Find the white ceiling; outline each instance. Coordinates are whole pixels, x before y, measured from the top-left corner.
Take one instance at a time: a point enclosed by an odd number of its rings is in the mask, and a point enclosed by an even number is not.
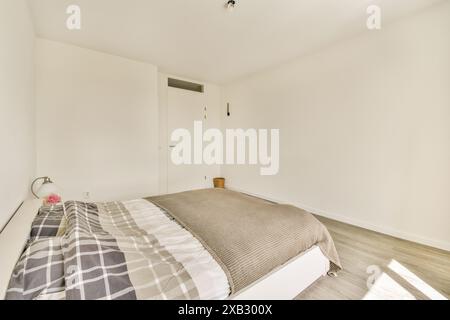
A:
[[[431,5],[441,0],[239,0],[236,8],[232,13],[224,9],[225,0],[29,0],[38,36],[155,64],[164,72],[202,81],[207,81],[219,84],[227,83],[235,79],[311,52],[319,48],[362,32],[369,32],[365,26],[367,17],[366,9],[369,4],[378,4],[382,9],[383,24]],[[70,31],[64,26],[68,16],[65,11],[69,4],[78,4],[82,11],[82,29],[78,31]]]

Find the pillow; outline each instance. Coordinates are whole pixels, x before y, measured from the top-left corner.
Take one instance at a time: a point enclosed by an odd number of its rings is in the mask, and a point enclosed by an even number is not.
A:
[[[54,206],[45,206],[41,207],[38,214],[35,218],[33,222],[31,227],[30,240],[35,240],[43,238],[54,237],[58,237],[64,235],[66,222],[63,205],[56,205]]]
[[[24,300],[53,298],[58,299],[64,299],[65,295],[65,284],[64,261],[62,246],[60,237],[42,239],[31,242],[18,261],[11,276],[7,292],[5,298],[7,300]]]

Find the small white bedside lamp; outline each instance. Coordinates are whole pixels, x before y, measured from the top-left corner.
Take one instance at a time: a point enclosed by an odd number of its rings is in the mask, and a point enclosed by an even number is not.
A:
[[[49,177],[40,177],[36,179],[35,179],[31,185],[31,191],[34,196],[39,199],[40,198],[45,198],[53,194],[57,194],[57,186],[53,183]],[[35,193],[34,187],[35,183],[41,180],[43,180],[42,184],[41,185],[37,190]]]

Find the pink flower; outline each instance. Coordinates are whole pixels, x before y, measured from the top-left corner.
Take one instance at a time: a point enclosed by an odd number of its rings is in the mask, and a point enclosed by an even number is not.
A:
[[[50,194],[46,199],[46,203],[49,204],[56,204],[60,202],[61,202],[61,197],[58,195],[54,194]]]

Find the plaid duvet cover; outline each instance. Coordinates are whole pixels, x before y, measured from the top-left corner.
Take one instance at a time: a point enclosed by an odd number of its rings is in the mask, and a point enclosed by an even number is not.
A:
[[[30,235],[30,240],[35,240],[48,237],[55,237],[62,236],[65,232],[66,221],[64,213],[64,209],[63,205],[57,205],[53,206],[45,206],[41,207],[39,211],[32,224]]]
[[[6,297],[8,299],[196,299],[224,299],[229,295],[230,289],[226,275],[221,268],[195,237],[177,223],[172,217],[147,200],[135,200],[124,202],[96,203],[65,202],[65,214],[59,218],[65,222],[57,223],[57,214],[51,217],[43,215],[40,220],[52,221],[51,225],[65,226],[64,235],[47,236],[41,235],[31,240],[16,266],[12,275]]]

